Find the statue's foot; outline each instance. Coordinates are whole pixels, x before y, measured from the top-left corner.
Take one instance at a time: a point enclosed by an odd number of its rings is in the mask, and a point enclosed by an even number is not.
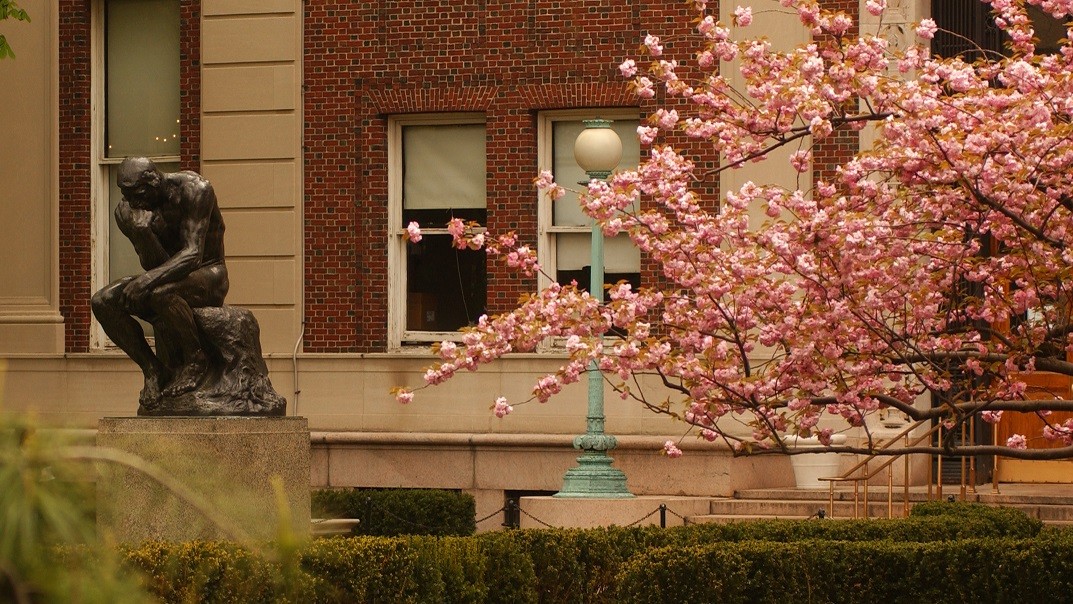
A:
[[[208,369],[208,361],[203,355],[199,355],[182,367],[168,386],[163,392],[164,396],[171,397],[177,396],[193,390],[197,387],[198,383]]]
[[[141,407],[149,409],[159,405],[161,397],[160,381],[158,376],[154,375],[146,375],[144,385],[139,397],[139,403]]]

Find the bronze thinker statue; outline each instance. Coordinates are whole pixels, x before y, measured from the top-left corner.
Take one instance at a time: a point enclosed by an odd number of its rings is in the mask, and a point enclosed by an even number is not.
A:
[[[224,256],[224,222],[211,184],[195,172],[162,173],[149,158],[126,158],[119,167],[117,183],[123,195],[114,214],[119,229],[133,244],[144,273],[119,279],[100,290],[92,297],[92,309],[108,337],[141,367],[145,382],[139,400],[139,415],[284,415],[287,402],[272,389],[261,352],[257,322],[250,311],[223,305],[229,285]],[[156,350],[150,346],[135,316],[153,324]]]

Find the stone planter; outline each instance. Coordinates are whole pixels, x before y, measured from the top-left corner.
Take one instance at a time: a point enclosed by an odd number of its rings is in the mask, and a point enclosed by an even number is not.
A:
[[[804,489],[824,489],[829,487],[828,481],[819,479],[839,476],[840,470],[841,454],[832,452],[826,453],[812,453],[791,455],[790,459],[794,471],[796,487]],[[816,437],[802,438],[794,436],[787,436],[785,441],[789,448],[813,448],[820,449],[825,448]],[[832,444],[839,445],[846,443],[846,436],[842,434],[832,435]]]

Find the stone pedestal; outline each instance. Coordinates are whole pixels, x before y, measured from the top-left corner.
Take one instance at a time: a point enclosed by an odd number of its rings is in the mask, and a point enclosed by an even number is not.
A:
[[[217,514],[252,539],[275,539],[284,521],[300,536],[310,533],[310,443],[307,419],[299,417],[187,417],[153,418],[102,418],[98,425],[97,446],[127,453],[155,464],[199,496]],[[98,526],[120,542],[138,542],[150,539],[177,540],[228,538],[232,536],[208,519],[205,514],[141,472],[113,463],[103,464],[97,488]],[[290,512],[284,518],[281,512],[281,496]],[[282,493],[278,496],[273,481],[281,485]]]

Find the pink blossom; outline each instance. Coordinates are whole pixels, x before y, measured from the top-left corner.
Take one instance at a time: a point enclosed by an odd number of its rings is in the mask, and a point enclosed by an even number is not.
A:
[[[422,236],[420,227],[417,222],[410,222],[406,228],[407,234],[409,241],[413,243],[417,243],[422,240]]]
[[[540,190],[545,190],[554,186],[555,185],[554,176],[550,170],[545,169],[540,171],[538,175],[534,180],[534,185]]]
[[[643,145],[650,145],[657,137],[659,133],[659,129],[654,127],[641,125],[643,126],[638,126],[637,131],[640,142]]]
[[[465,224],[460,218],[454,218],[449,221],[447,227],[448,233],[456,240],[460,238],[464,235],[466,229]],[[550,172],[548,172],[549,178],[550,176]]]
[[[751,7],[745,7],[737,6],[734,12],[734,21],[737,26],[742,27],[746,27],[751,24],[753,16]]]
[[[632,59],[627,59],[620,64],[619,67],[620,72],[623,77],[632,78],[637,72],[637,67],[635,61]]]
[[[636,81],[636,92],[639,97],[647,99],[653,98],[655,95],[655,91],[653,87],[653,83],[649,78],[641,76]]]
[[[982,411],[980,414],[981,419],[986,422],[992,424],[996,424],[1000,422],[1004,411]]]
[[[924,18],[917,26],[915,30],[916,35],[921,38],[927,40],[932,40],[937,30],[937,26],[934,20],[930,18]]]
[[[663,453],[671,458],[678,458],[683,455],[683,451],[678,447],[674,441],[668,440],[664,444],[663,449]]]
[[[866,4],[866,8],[868,12],[874,16],[880,16],[886,8],[886,0],[867,0]]]
[[[647,34],[644,43],[652,57],[658,57],[662,55],[663,47],[660,43],[660,38],[651,34]]]
[[[1006,442],[1006,446],[1012,449],[1019,450],[1023,450],[1027,449],[1027,440],[1023,435],[1019,434],[1015,434],[1008,438]]]
[[[508,404],[506,398],[501,396],[496,398],[493,408],[495,416],[501,419],[513,411],[513,407]]]
[[[398,388],[394,390],[394,394],[397,402],[404,404],[408,404],[412,402],[414,397],[414,393],[410,389],[402,388]]]
[[[791,164],[798,173],[805,173],[811,169],[811,163],[812,155],[810,151],[806,150],[799,150],[791,154],[790,161]]]

